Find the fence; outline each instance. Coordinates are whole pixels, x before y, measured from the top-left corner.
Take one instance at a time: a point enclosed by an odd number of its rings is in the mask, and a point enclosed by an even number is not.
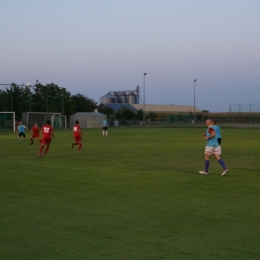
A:
[[[232,113],[260,113],[260,103],[256,104],[229,104],[229,112]]]
[[[64,116],[59,113],[53,113],[35,112],[27,112],[22,114],[22,121],[27,127],[29,129],[36,123],[40,126],[44,125],[48,119],[50,121],[53,128],[56,129],[66,129],[67,127],[67,125],[66,116]]]

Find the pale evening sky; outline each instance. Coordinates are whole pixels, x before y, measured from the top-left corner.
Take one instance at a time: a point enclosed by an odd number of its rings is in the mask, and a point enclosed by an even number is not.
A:
[[[196,78],[196,107],[213,111],[228,111],[229,104],[239,104],[260,103],[260,0],[94,0],[46,0],[42,1],[28,0],[2,0],[0,7],[0,83],[35,83],[37,78],[41,84],[54,83],[61,87],[65,87],[71,94],[81,93],[99,102],[99,98],[111,90],[135,89],[138,84],[143,95],[143,75],[146,71],[146,104],[159,104],[193,105],[193,83]]]

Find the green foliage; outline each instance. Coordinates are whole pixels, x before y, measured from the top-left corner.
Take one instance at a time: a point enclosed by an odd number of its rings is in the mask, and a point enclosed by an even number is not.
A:
[[[72,98],[75,104],[75,111],[78,112],[93,112],[95,107],[97,106],[97,104],[94,100],[87,97],[79,93],[77,94],[72,96]]]
[[[260,199],[259,188],[259,167],[258,163],[260,139],[254,137],[259,135],[259,129],[243,129],[223,128],[223,158],[230,170],[226,177],[220,177],[222,169],[212,157],[209,176],[201,176],[197,170],[203,170],[204,163],[203,159],[204,145],[203,134],[206,128],[110,128],[107,138],[102,138],[100,129],[84,129],[82,152],[78,152],[77,147],[69,148],[73,137],[71,130],[56,131],[46,158],[38,159],[39,142],[31,146],[28,141],[19,145],[14,134],[0,133],[1,150],[0,199],[1,211],[0,254],[2,259],[14,260],[19,259],[33,260],[38,259],[96,259],[107,260],[122,259],[126,260],[139,259],[225,259],[231,260],[258,259],[260,254],[259,221],[260,210],[257,203]]]
[[[138,109],[140,110],[136,111],[136,116],[135,116],[137,120],[142,120],[143,118],[143,110],[142,109]]]
[[[156,121],[157,119],[157,114],[156,113],[151,111],[152,112],[150,112],[145,116],[151,120],[149,121]]]
[[[70,92],[67,92],[65,88],[62,88],[57,85],[53,83],[45,85],[38,83],[35,85],[30,87],[24,86],[20,86],[13,84],[5,90],[0,90],[0,111],[14,111],[16,114],[16,119],[20,120],[23,112],[52,112],[61,113],[67,116],[67,117],[77,112],[88,111],[93,111],[96,106],[96,102],[89,98],[81,94],[77,94],[72,96]]]
[[[122,107],[122,109],[121,110],[117,110],[115,113],[116,120],[117,119],[123,119],[130,120],[134,118],[135,116],[135,112],[127,107]]]
[[[11,111],[10,104],[11,102],[10,99],[8,103],[8,95],[6,91],[0,90],[0,111]]]
[[[115,111],[113,111],[115,110],[111,108],[106,106],[102,106],[104,107],[98,109],[99,112],[104,114],[108,116],[109,118],[109,115],[113,115]]]

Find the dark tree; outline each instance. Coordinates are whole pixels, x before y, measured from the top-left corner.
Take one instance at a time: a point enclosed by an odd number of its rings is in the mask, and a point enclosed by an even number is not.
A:
[[[143,111],[144,110],[140,109],[136,112],[135,118],[136,117],[137,120],[142,120],[143,118]]]
[[[115,110],[109,107],[103,107],[99,109],[99,112],[104,114],[108,116],[114,114],[115,111],[113,111]]]
[[[122,107],[121,109],[116,111],[115,114],[116,119],[121,119],[130,120],[134,118],[135,116],[135,112],[129,108],[127,107]]]
[[[156,121],[157,117],[157,114],[154,112],[150,111],[147,115],[146,117],[150,119],[150,121]]]
[[[78,94],[72,96],[73,101],[75,105],[75,112],[94,112],[92,111],[96,108],[97,104],[94,100],[83,95],[78,93]]]

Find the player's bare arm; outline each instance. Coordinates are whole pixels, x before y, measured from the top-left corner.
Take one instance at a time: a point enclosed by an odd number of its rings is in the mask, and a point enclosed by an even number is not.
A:
[[[85,134],[80,131],[79,134],[85,136]]]

